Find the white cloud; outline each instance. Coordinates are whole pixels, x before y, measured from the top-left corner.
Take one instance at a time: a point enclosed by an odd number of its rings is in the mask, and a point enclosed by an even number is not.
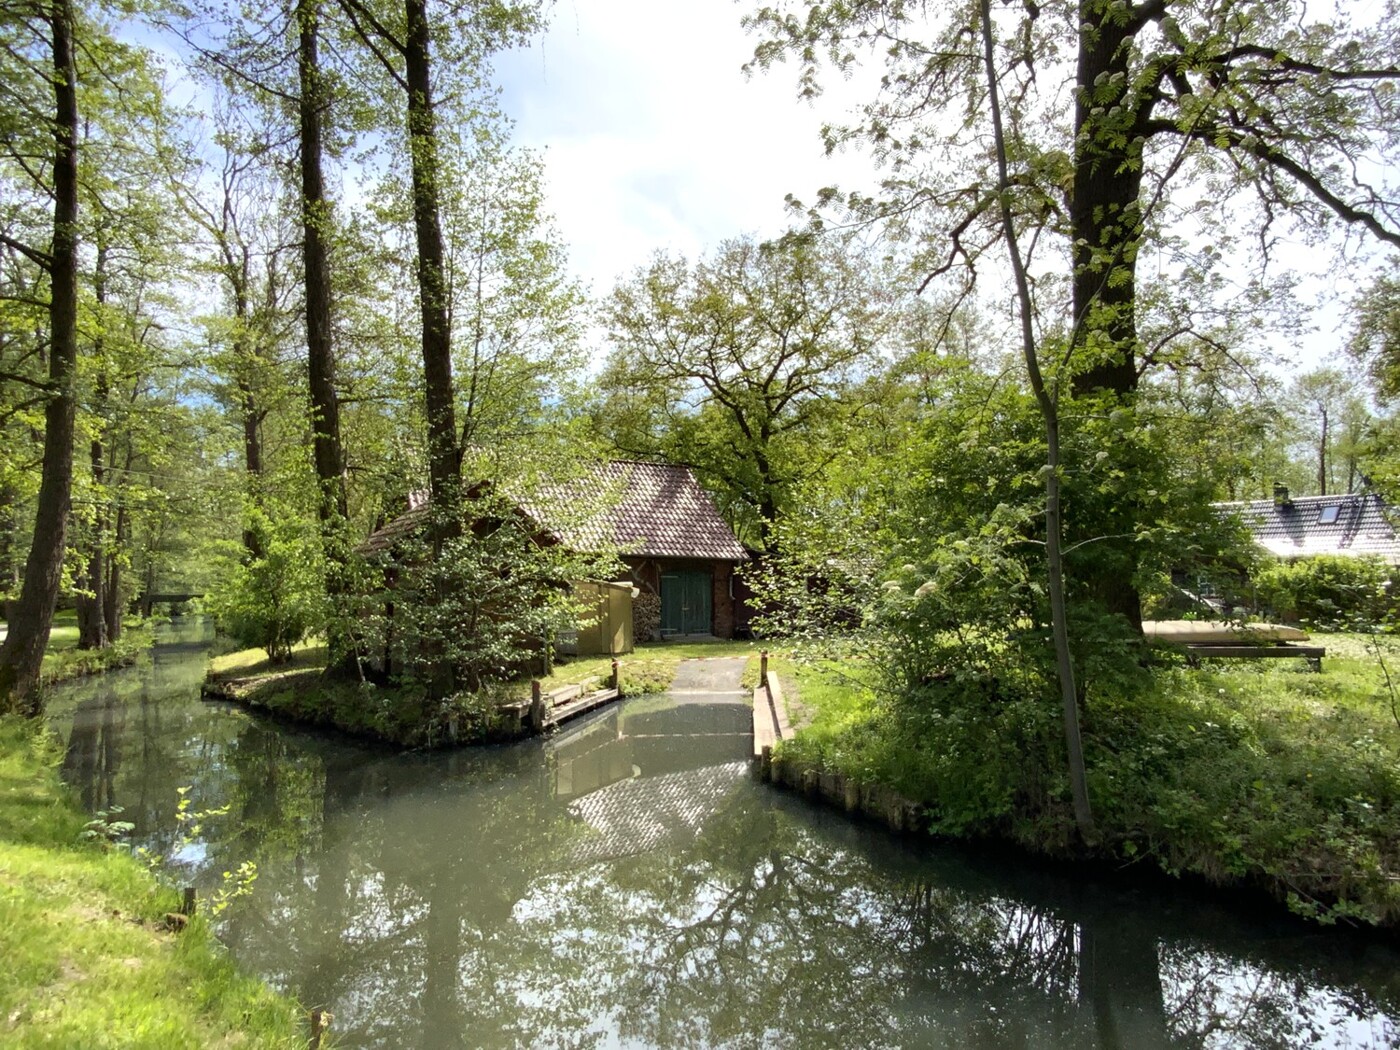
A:
[[[694,256],[739,233],[777,234],[790,220],[783,198],[789,192],[808,200],[818,187],[837,180],[853,184],[869,179],[868,162],[856,157],[825,158],[819,136],[822,114],[831,115],[832,98],[823,99],[821,112],[797,100],[791,68],[746,78],[741,70],[755,43],[740,29],[741,5],[659,3],[654,0],[579,0],[554,8],[552,29],[530,48],[501,57],[496,64],[506,110],[516,121],[516,142],[545,151],[549,201],[579,274],[600,294],[658,250]]]

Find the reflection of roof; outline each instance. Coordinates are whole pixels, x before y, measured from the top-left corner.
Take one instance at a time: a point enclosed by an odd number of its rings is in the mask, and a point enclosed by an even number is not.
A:
[[[617,501],[603,512],[576,525],[560,529],[560,539],[576,550],[589,551],[614,545],[627,555],[745,561],[746,553],[689,468],[667,464],[615,461],[599,464],[582,477],[541,491],[535,506],[525,506],[528,513],[547,525],[559,515],[550,508],[566,506],[582,495],[616,490]]]
[[[640,556],[732,561],[747,561],[746,552],[688,468],[663,464],[616,461],[596,465],[577,478],[540,489],[532,499],[521,502],[521,510],[576,551],[595,552],[615,547],[623,553]],[[428,513],[426,506],[417,506],[374,532],[358,549],[366,554],[388,550],[422,526]],[[601,512],[571,522],[570,508],[616,493],[616,501],[606,501]]]
[[[1387,517],[1385,503],[1375,494],[1349,494],[1329,496],[1294,498],[1285,502],[1270,500],[1216,504],[1222,512],[1238,514],[1258,545],[1280,558],[1328,554],[1377,556],[1393,561],[1400,561],[1400,541]]]
[[[653,849],[676,835],[694,836],[746,775],[750,766],[744,760],[715,766],[617,782],[568,804],[569,812],[599,832],[578,844],[569,860],[575,865],[638,854]]]

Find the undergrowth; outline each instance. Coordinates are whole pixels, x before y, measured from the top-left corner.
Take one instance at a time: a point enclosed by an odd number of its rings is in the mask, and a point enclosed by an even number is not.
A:
[[[1320,920],[1400,926],[1400,734],[1380,664],[1367,650],[1375,641],[1355,634],[1320,636],[1328,651],[1323,674],[1309,673],[1302,661],[1228,662],[1197,670],[1171,665],[1144,676],[1132,694],[1090,689],[1083,711],[1085,748],[1098,838],[1087,849],[1076,842],[1055,701],[1001,693],[995,683],[934,682],[921,697],[892,698],[877,691],[874,670],[849,659],[782,660],[777,668],[793,680],[812,721],[780,749],[786,759],[886,784],[926,807],[934,833],[960,837],[997,836],[1055,855],[1092,855],[1122,863],[1150,863],[1172,874],[1191,874],[1221,885],[1258,885],[1302,914]],[[957,704],[940,703],[939,690],[958,689]]]

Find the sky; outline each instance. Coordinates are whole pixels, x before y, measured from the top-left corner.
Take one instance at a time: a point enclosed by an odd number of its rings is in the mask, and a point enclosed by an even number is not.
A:
[[[548,201],[576,272],[598,297],[659,251],[695,257],[738,234],[775,235],[794,220],[783,200],[788,192],[810,202],[824,185],[871,186],[877,176],[868,157],[856,152],[825,157],[819,133],[822,122],[840,120],[869,91],[839,82],[813,105],[796,99],[796,69],[785,65],[746,77],[742,70],[757,40],[741,28],[740,19],[754,4],[725,0],[561,0],[552,8],[550,29],[530,47],[496,57],[495,65],[504,108],[515,122],[515,142],[540,152],[545,159]],[[1316,314],[1316,332],[1271,349],[1281,372],[1339,362],[1346,310],[1336,302]],[[1304,283],[1305,295],[1348,297],[1357,283],[1332,273]],[[1322,264],[1300,245],[1290,261],[1304,269],[1319,269]]]
[[[549,203],[578,272],[600,296],[659,250],[696,257],[728,237],[750,232],[761,237],[778,234],[790,221],[785,194],[811,201],[819,187],[835,182],[869,180],[869,161],[854,154],[825,158],[818,130],[839,100],[824,98],[820,110],[796,99],[795,70],[787,66],[746,78],[741,69],[756,43],[739,25],[748,5],[722,0],[561,0],[552,7],[551,29],[531,47],[495,58],[504,109],[516,121],[515,142],[542,152],[546,164]]]

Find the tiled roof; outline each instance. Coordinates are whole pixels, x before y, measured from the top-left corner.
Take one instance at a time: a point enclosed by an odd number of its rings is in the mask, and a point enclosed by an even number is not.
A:
[[[626,461],[614,461],[598,465],[580,478],[542,490],[535,502],[522,508],[575,550],[591,551],[615,544],[623,554],[651,557],[691,558],[707,560],[746,561],[748,556],[688,467]],[[596,497],[601,493],[609,506],[600,513],[572,525],[558,524],[564,515],[556,510],[582,497]]]
[[[1299,497],[1283,502],[1268,500],[1216,504],[1217,509],[1238,515],[1259,546],[1280,558],[1330,554],[1378,556],[1393,561],[1400,561],[1400,542],[1387,516],[1385,503],[1375,494],[1350,494],[1318,497]]]
[[[367,555],[391,550],[401,539],[405,539],[412,535],[427,518],[427,506],[419,506],[409,510],[372,533],[358,548],[359,553]]]
[[[616,461],[601,464],[569,482],[542,488],[531,501],[522,501],[521,510],[576,551],[589,552],[615,546],[626,555],[740,562],[748,559],[746,553],[689,468],[662,464]],[[364,554],[384,551],[421,526],[428,510],[418,506],[373,533],[359,548]],[[570,509],[601,497],[603,511],[571,521]]]

